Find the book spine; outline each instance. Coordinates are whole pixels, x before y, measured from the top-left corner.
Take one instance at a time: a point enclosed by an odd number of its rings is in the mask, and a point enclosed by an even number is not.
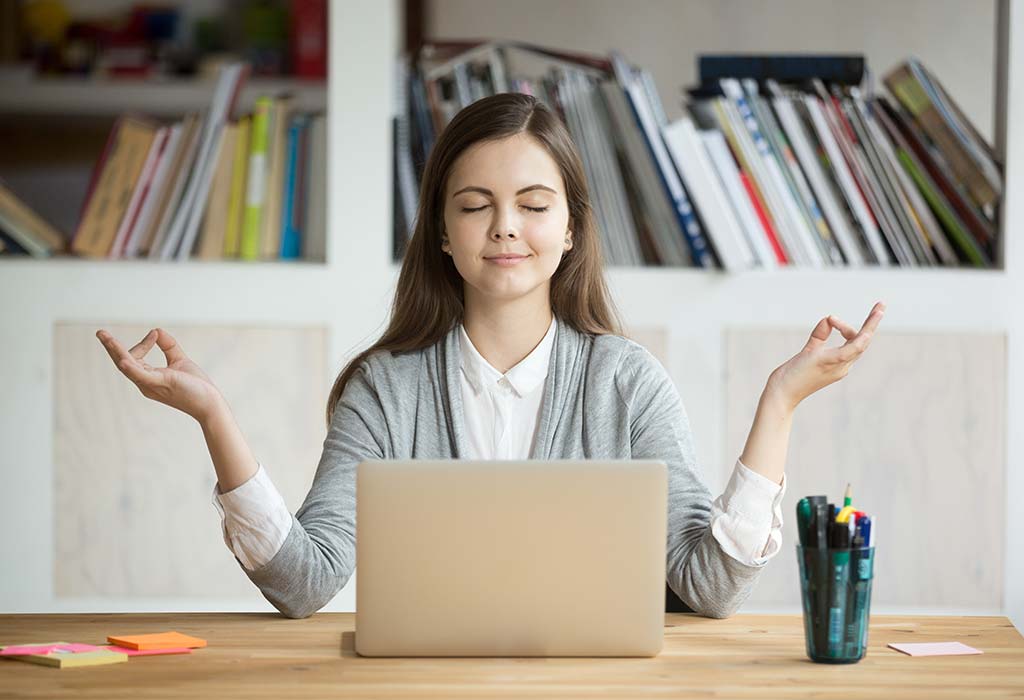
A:
[[[240,243],[246,198],[246,187],[247,167],[250,156],[250,134],[252,118],[248,115],[239,119],[232,171],[231,190],[223,253],[225,258],[237,258],[239,254]]]
[[[259,258],[259,249],[263,210],[266,194],[267,160],[267,148],[270,114],[274,103],[271,97],[259,97],[256,102],[254,114],[252,119],[250,152],[246,188],[244,215],[240,244],[239,257],[246,260],[255,260]]]
[[[294,259],[298,257],[299,249],[299,234],[295,225],[294,214],[296,206],[296,185],[298,145],[301,128],[301,124],[298,119],[294,119],[288,129],[286,152],[286,168],[284,184],[284,197],[282,209],[281,224],[282,235],[279,255],[280,259]]]

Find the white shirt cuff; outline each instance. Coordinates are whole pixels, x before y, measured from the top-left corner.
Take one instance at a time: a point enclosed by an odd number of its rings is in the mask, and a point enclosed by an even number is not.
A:
[[[786,475],[779,484],[749,468],[738,459],[724,491],[712,504],[711,522],[712,534],[726,553],[740,562],[750,566],[763,566],[781,549],[781,536],[782,520],[781,504],[786,488]]]
[[[280,548],[289,533],[292,523],[292,516],[279,492],[273,484],[262,464],[258,462],[257,472],[245,482],[225,493],[221,492],[218,483],[214,484],[212,501],[222,517],[222,532],[225,543],[245,568],[251,571],[270,561]]]

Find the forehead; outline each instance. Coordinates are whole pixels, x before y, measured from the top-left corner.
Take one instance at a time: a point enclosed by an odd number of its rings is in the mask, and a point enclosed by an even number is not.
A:
[[[527,134],[517,134],[500,140],[479,142],[470,147],[457,158],[450,173],[447,189],[449,193],[470,185],[484,187],[498,193],[506,191],[513,192],[523,186],[539,183],[549,186],[561,193],[563,184],[560,170],[556,162],[541,143]]]

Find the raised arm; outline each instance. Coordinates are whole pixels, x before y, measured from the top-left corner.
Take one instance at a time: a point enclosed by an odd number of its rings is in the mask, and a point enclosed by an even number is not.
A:
[[[303,503],[293,516],[292,526],[281,547],[272,559],[254,570],[242,569],[272,605],[288,618],[306,618],[328,603],[347,583],[355,567],[355,497],[356,467],[362,460],[390,458],[387,423],[365,361],[349,380],[333,414],[313,482]]]

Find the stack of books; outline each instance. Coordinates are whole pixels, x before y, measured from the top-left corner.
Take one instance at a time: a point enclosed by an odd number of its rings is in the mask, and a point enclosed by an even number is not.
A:
[[[92,175],[79,223],[70,243],[71,253],[85,257],[110,259],[141,258],[164,261],[239,259],[243,261],[297,259],[324,261],[325,246],[326,123],[323,113],[297,112],[290,94],[258,97],[253,113],[234,118],[235,100],[250,70],[246,63],[233,63],[221,68],[209,110],[187,114],[181,122],[163,123],[143,116],[122,115],[115,124]]]
[[[883,81],[889,95],[875,89],[862,55],[700,55],[700,84],[683,92],[683,117],[670,122],[649,72],[630,64],[614,50],[607,58],[559,52],[519,42],[430,43],[400,63],[400,98],[395,119],[395,257],[400,259],[416,216],[419,177],[435,138],[458,110],[485,96],[511,90],[534,95],[559,114],[580,150],[606,259],[613,265],[691,266],[735,271],[755,268],[849,266],[945,266],[998,267],[998,211],[1004,188],[1002,163],[931,72],[913,57],[888,72]]]

